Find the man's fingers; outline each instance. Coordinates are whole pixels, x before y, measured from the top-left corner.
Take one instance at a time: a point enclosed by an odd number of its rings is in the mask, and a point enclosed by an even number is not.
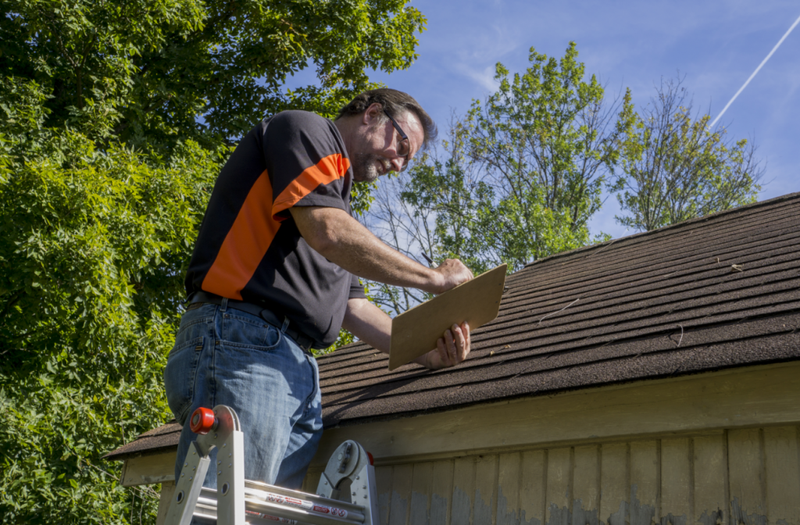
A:
[[[459,363],[465,360],[470,350],[469,341],[469,335],[468,326],[465,322],[462,326],[454,325],[454,330],[457,334],[458,360]]]
[[[433,359],[429,360],[428,364],[430,369],[436,369],[444,367],[452,367],[464,361],[470,352],[471,338],[469,325],[465,322],[460,325],[455,324],[444,332],[442,337],[438,338],[436,348],[430,352],[437,352],[439,363],[431,362]]]
[[[448,357],[447,353],[446,344],[444,338],[439,338],[437,341],[437,349],[439,356],[440,361],[445,365],[448,361]]]
[[[464,349],[466,342],[463,333],[461,329],[457,324],[453,324],[450,331],[451,331],[454,337],[455,355],[455,360],[456,364],[463,361],[463,355]]]
[[[449,329],[444,332],[444,337],[446,345],[448,356],[447,363],[452,366],[457,362],[457,350],[456,345],[452,331]]]

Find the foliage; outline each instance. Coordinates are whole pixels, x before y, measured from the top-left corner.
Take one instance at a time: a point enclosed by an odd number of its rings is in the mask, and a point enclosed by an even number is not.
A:
[[[132,0],[120,3],[107,0],[0,0],[4,16],[0,18],[0,74],[34,80],[49,93],[47,127],[78,126],[93,139],[114,136],[129,144],[167,151],[179,142],[194,138],[204,144],[241,136],[260,118],[287,108],[315,110],[330,116],[356,93],[369,86],[367,69],[390,71],[407,68],[415,57],[416,33],[424,28],[425,20],[418,10],[405,5],[407,0],[292,0]],[[316,82],[286,93],[281,90],[288,77],[310,66],[315,69]]]
[[[708,129],[709,115],[692,115],[692,104],[686,90],[679,79],[662,82],[650,104],[635,119],[635,125],[629,131],[623,147],[624,157],[621,171],[616,178],[613,186],[622,209],[629,214],[617,218],[619,223],[641,231],[650,230],[753,202],[761,188],[758,184],[764,172],[755,156],[755,147],[745,139],[734,141],[726,136],[728,132],[721,126],[714,130]]]
[[[105,463],[100,456],[168,418],[161,377],[184,295],[182,280],[209,191],[229,149],[221,145],[238,138],[264,116],[287,108],[310,109],[329,117],[356,92],[371,87],[366,71],[404,69],[415,58],[416,32],[424,28],[425,18],[405,0],[290,0],[133,0],[122,2],[103,0],[0,0],[0,253],[0,408],[8,418],[0,433],[0,523],[130,523],[154,520],[153,490],[125,490],[118,485],[118,465]],[[308,67],[316,72],[309,85],[288,91],[283,87],[289,77]],[[361,188],[353,204],[363,210],[371,200],[369,188]]]
[[[550,58],[531,49],[527,71],[511,76],[502,63],[496,66],[499,89],[483,102],[475,101],[465,118],[454,118],[442,152],[423,157],[393,194],[382,194],[371,218],[382,230],[384,241],[419,260],[423,250],[438,262],[446,258],[459,258],[478,273],[505,262],[513,273],[531,261],[592,243],[586,223],[600,207],[602,187],[619,160],[621,144],[631,124],[633,108],[628,92],[619,103],[609,103],[594,75],[586,81],[583,63],[578,61],[576,45],[572,42],[561,59]],[[417,292],[376,286],[378,302],[399,312],[426,298]]]
[[[218,170],[219,154],[204,150],[190,141],[177,147],[170,162],[112,142],[102,151],[84,133],[47,128],[46,90],[32,82],[5,78],[0,85],[0,299],[0,410],[6,419],[0,430],[0,513],[3,523],[125,523],[151,519],[155,509],[152,490],[127,491],[118,485],[118,465],[105,463],[100,456],[169,418],[162,385],[162,368],[174,333],[183,292],[182,279],[208,193]]]

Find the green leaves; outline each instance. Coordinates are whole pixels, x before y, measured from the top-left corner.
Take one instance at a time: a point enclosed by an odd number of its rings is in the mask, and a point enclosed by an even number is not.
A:
[[[180,313],[185,271],[213,182],[229,150],[225,143],[242,135],[266,115],[288,108],[315,110],[330,117],[357,92],[370,87],[367,69],[393,70],[407,67],[415,57],[416,33],[424,28],[424,17],[404,1],[140,0],[113,2],[102,0],[0,0],[4,16],[0,18],[0,410],[8,417],[0,431],[0,521],[11,523],[121,523],[154,521],[156,505],[152,490],[125,490],[118,484],[118,465],[107,465],[100,456],[171,418],[163,395],[162,372]],[[287,92],[282,85],[290,75],[308,67],[316,69],[315,83]],[[368,186],[357,193],[353,208],[365,210],[371,199]]]
[[[640,231],[651,230],[715,212],[754,202],[760,189],[758,183],[764,172],[755,155],[755,147],[748,144],[747,140],[732,141],[723,127],[710,131],[708,115],[692,115],[691,98],[679,79],[675,81],[663,81],[651,103],[638,115],[631,113],[626,118],[632,121],[622,148],[623,155],[622,170],[615,176],[613,187],[622,208],[627,214],[616,218],[620,223]]]
[[[183,295],[182,278],[208,194],[223,156],[190,142],[177,146],[169,162],[111,143],[102,151],[84,134],[28,125],[44,118],[40,86],[6,78],[1,84],[4,100],[14,100],[0,115],[0,129],[6,130],[0,160],[3,170],[0,185],[0,409],[7,417],[0,430],[0,515],[10,523],[124,523],[132,513],[155,516],[155,498],[119,487],[117,465],[107,465],[100,456],[170,418],[163,394],[162,370],[176,325]]]
[[[528,70],[511,76],[503,65],[498,63],[496,79],[500,82],[499,89],[483,103],[475,102],[459,132],[463,134],[464,154],[481,174],[481,179],[494,189],[494,197],[481,197],[483,212],[479,214],[476,242],[493,248],[492,264],[506,262],[514,271],[532,260],[587,244],[589,240],[587,221],[600,207],[603,184],[617,162],[620,143],[631,124],[613,115],[613,108],[604,102],[604,91],[594,76],[586,80],[575,44],[571,43],[560,60],[531,50]]]
[[[394,70],[408,67],[415,57],[416,33],[424,28],[425,18],[403,0],[291,0],[129,0],[0,0],[4,14],[0,19],[0,409],[8,417],[0,432],[0,521],[11,523],[118,523],[154,521],[155,504],[152,491],[127,491],[118,485],[118,465],[108,466],[99,457],[169,418],[161,376],[181,308],[184,272],[213,182],[229,150],[224,144],[241,136],[266,115],[289,108],[314,110],[330,117],[357,92],[369,88],[368,69]],[[317,77],[311,85],[287,92],[282,86],[289,76],[311,66]],[[365,210],[371,199],[368,186],[355,197],[354,209]]]
[[[377,2],[370,0],[293,1],[259,0],[135,0],[126,2],[42,0],[3,0],[3,12],[10,14],[0,19],[0,70],[5,74],[37,81],[50,96],[48,126],[78,128],[95,141],[116,137],[129,144],[165,152],[179,142],[191,139],[208,146],[240,137],[262,118],[286,108],[315,110],[329,116],[356,93],[370,86],[366,71],[377,68],[388,72],[408,67],[415,57],[416,33],[424,29],[425,18],[404,0]],[[315,69],[316,83],[289,93],[281,89],[289,76],[310,66]]]

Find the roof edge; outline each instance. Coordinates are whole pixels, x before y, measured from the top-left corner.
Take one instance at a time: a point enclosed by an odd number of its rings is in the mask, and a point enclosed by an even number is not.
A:
[[[581,252],[604,248],[622,240],[628,240],[658,233],[668,230],[682,227],[699,222],[717,218],[723,216],[748,210],[768,205],[772,205],[783,200],[791,200],[800,198],[800,191],[788,194],[742,206],[712,213],[704,216],[686,220],[679,223],[652,230],[636,233],[626,236],[620,237],[596,244],[592,244],[571,250],[557,253],[531,262],[526,264],[523,268],[527,268],[536,264]]]

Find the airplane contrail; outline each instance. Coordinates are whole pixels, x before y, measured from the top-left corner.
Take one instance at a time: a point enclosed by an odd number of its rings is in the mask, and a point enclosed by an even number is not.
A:
[[[798,17],[792,25],[781,38],[778,42],[741,87],[726,105],[720,113],[709,126],[711,130],[720,118],[721,118],[728,108],[745,88],[774,53],[793,30],[800,22],[800,17]]]

